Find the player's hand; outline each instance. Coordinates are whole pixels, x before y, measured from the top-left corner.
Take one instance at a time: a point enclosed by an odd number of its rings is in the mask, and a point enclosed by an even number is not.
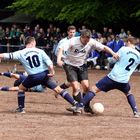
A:
[[[52,69],[48,75],[49,77],[53,77],[55,75],[55,71],[53,70]]]
[[[53,77],[55,75],[50,73],[48,75],[49,77]]]
[[[117,60],[119,60],[119,54],[118,53],[114,53],[113,58]]]

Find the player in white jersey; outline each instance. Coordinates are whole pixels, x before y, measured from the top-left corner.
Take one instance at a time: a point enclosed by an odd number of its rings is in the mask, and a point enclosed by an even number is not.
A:
[[[65,46],[68,48],[66,57],[65,58],[63,61],[61,59],[62,55],[58,55],[57,60],[58,65],[63,65],[64,68],[67,76],[67,80],[70,82],[73,89],[73,94],[75,95],[79,94],[80,90],[80,87],[79,82],[81,83],[83,90],[84,94],[85,93],[90,90],[89,89],[88,76],[87,67],[85,63],[88,55],[91,51],[96,50],[101,51],[105,51],[109,53],[114,57],[117,59],[118,59],[118,55],[115,53],[108,47],[95,40],[91,38],[91,31],[87,29],[85,29],[81,31],[81,36],[71,38],[70,41],[65,43]],[[85,112],[91,112],[90,104],[88,102],[87,107],[90,110]]]
[[[68,47],[62,44],[65,44],[65,42],[70,41],[68,40],[75,36],[76,31],[76,27],[72,25],[69,26],[68,27],[67,32],[68,36],[60,40],[57,47],[56,51],[56,55],[57,57],[58,53],[62,53],[62,59],[64,59],[67,53],[67,51]]]
[[[22,50],[17,51],[12,53],[4,53],[0,54],[0,58],[17,60],[21,62],[26,71],[28,75],[26,79],[19,85],[18,98],[18,107],[16,111],[21,113],[25,113],[24,108],[25,93],[26,89],[33,87],[40,84],[45,86],[51,89],[57,93],[58,94],[59,94],[70,103],[73,105],[77,102],[69,95],[67,91],[64,90],[53,81],[51,77],[54,76],[55,72],[54,70],[52,61],[50,59],[43,50],[36,48],[36,42],[34,37],[30,37],[30,36],[26,38],[25,42],[26,48]]]
[[[96,85],[92,86],[92,90],[88,92],[87,93],[83,99],[77,106],[75,110],[72,111],[79,113],[80,113],[83,108],[87,102],[91,101],[95,95],[97,93],[101,91],[107,92],[108,91],[115,89],[117,89],[121,91],[125,94],[129,104],[133,112],[135,118],[136,117],[140,117],[140,113],[137,108],[134,96],[133,95],[130,90],[130,86],[129,81],[130,77],[136,68],[140,63],[140,54],[135,48],[135,43],[136,41],[134,37],[128,37],[127,42],[127,46],[122,47],[118,52],[118,54],[120,57],[118,61],[115,64],[113,68],[109,74],[97,82]]]
[[[70,25],[69,27],[68,25],[67,32],[68,36],[59,41],[57,48],[57,49],[56,53],[57,51],[56,55],[61,55],[62,57],[61,56],[62,62],[64,60],[67,54],[67,52],[68,46],[65,46],[65,43],[69,41],[71,38],[75,36],[76,31],[76,27],[72,25]],[[62,87],[60,88],[66,89],[70,87],[70,83],[69,82],[65,82],[59,86]],[[73,96],[76,101],[78,99],[74,96]],[[62,66],[60,63],[59,66]]]

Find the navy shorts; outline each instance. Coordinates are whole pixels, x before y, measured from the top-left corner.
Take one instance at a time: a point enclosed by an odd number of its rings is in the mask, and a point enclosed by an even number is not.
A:
[[[114,89],[117,89],[123,92],[124,93],[128,93],[130,91],[130,87],[129,83],[121,83],[114,81],[107,76],[106,76],[99,81],[97,82],[99,83],[96,83],[97,88],[101,90],[102,91],[106,92]]]
[[[14,83],[14,87],[19,86],[27,77],[21,74],[18,75],[20,76],[19,79],[15,80]]]
[[[43,85],[51,89],[53,89],[57,87],[58,86],[56,82],[50,77],[48,77],[48,75],[49,71],[45,71],[40,73],[27,76],[27,77],[22,83],[23,86],[27,88],[29,88],[39,85]]]
[[[88,80],[88,76],[87,67],[85,64],[79,67],[77,67],[70,65],[66,64],[64,65],[63,66],[63,67],[66,73],[67,79],[68,82],[72,82],[76,81],[81,82],[83,80]]]

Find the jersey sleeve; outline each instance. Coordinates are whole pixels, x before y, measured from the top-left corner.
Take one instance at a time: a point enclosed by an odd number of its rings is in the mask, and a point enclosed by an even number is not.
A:
[[[91,45],[93,50],[96,50],[100,52],[100,51],[104,50],[105,47],[106,46],[101,43],[93,39],[92,38],[90,44],[91,42],[90,46]]]
[[[4,59],[14,60],[18,60],[20,57],[21,51],[15,51],[17,52],[8,53],[4,53]]]

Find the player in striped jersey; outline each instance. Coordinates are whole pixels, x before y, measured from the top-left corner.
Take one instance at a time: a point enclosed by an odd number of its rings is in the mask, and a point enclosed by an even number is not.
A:
[[[68,101],[70,104],[74,105],[76,102],[68,93],[66,90],[64,90],[53,81],[51,77],[54,76],[55,72],[53,66],[53,64],[51,60],[46,54],[44,51],[38,48],[36,48],[36,41],[34,37],[30,37],[30,36],[26,38],[25,42],[26,48],[22,50],[17,51],[12,53],[4,53],[0,54],[0,58],[2,58],[11,60],[17,60],[22,63],[23,66],[28,75],[26,79],[19,85],[18,98],[18,105],[17,112],[24,113],[25,113],[24,108],[25,93],[26,89],[33,87],[40,84],[45,86],[51,89]]]

